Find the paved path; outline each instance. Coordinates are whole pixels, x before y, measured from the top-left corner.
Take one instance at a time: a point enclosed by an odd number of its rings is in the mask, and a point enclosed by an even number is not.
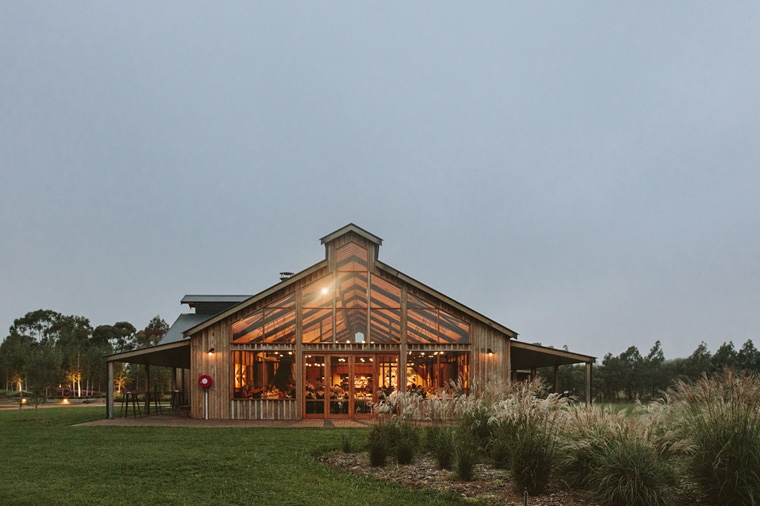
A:
[[[296,428],[319,427],[354,428],[371,427],[375,421],[371,419],[312,419],[279,421],[261,420],[212,420],[194,419],[186,417],[173,415],[152,415],[141,417],[120,417],[109,420],[105,419],[79,424],[79,426],[162,426],[207,428],[230,427],[269,427]]]

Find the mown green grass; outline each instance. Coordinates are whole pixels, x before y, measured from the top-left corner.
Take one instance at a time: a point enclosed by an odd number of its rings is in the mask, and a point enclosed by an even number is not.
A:
[[[237,504],[281,504],[285,505],[372,504],[463,504],[463,500],[440,493],[412,490],[351,475],[318,463],[313,455],[326,448],[339,448],[344,429],[122,427],[72,426],[78,423],[101,418],[104,413],[103,407],[49,408],[39,411],[39,420],[34,421],[34,410],[24,409],[21,422],[16,411],[0,411],[0,448],[3,470],[0,474],[0,505],[75,504],[79,505],[160,504],[164,505]],[[355,429],[352,433],[356,440],[364,437],[365,430]]]

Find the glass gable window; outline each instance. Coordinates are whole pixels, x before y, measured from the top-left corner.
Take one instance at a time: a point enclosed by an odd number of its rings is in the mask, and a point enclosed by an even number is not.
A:
[[[336,342],[341,343],[368,343],[367,320],[367,313],[366,309],[343,309],[336,312]]]
[[[410,344],[437,344],[438,340],[438,331],[437,310],[431,309],[407,309],[407,342]]]
[[[400,288],[383,279],[373,275],[371,286],[371,306],[374,310],[376,308],[399,309],[401,306],[401,292]]]
[[[291,294],[271,304],[247,317],[232,324],[232,342],[238,344],[262,342],[269,343],[295,343],[295,295]]]
[[[333,304],[332,276],[328,276],[319,280],[304,287],[302,294],[303,308],[332,308]]]
[[[366,272],[368,269],[368,250],[355,243],[351,242],[337,249],[337,271],[362,271]]]
[[[266,352],[232,351],[233,398],[240,399],[295,399],[295,360],[293,352]]]
[[[443,311],[439,311],[439,336],[441,344],[469,344],[469,324]]]
[[[367,272],[352,272],[350,273],[339,273],[337,281],[336,304],[337,308],[368,308],[367,287]]]
[[[242,343],[259,342],[263,341],[263,311],[259,310],[248,317],[233,323],[232,328],[232,333],[233,343]]]
[[[400,344],[401,311],[398,309],[373,309],[370,313],[370,328],[371,332],[370,337],[371,344]]]
[[[423,300],[409,293],[407,300],[407,343],[412,344],[470,344],[470,332],[468,323],[444,311],[440,310]]]
[[[291,343],[295,342],[295,309],[285,308],[273,308],[264,310],[264,342],[269,343]]]
[[[303,313],[303,330],[302,341],[305,343],[321,343],[332,342],[333,331],[332,324],[332,309],[314,309],[304,308]]]

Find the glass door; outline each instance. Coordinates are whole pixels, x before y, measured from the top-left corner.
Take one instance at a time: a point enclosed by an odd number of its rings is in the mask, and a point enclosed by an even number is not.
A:
[[[353,358],[353,372],[352,376],[353,390],[353,409],[352,413],[355,415],[371,415],[375,396],[376,375],[375,370],[375,361],[373,356],[369,355],[355,355]]]
[[[329,357],[329,380],[328,384],[329,390],[329,416],[338,416],[349,415],[350,387],[350,356],[346,355],[333,355]]]
[[[325,356],[319,355],[305,355],[304,359],[304,384],[305,416],[312,416],[323,417],[325,412]]]

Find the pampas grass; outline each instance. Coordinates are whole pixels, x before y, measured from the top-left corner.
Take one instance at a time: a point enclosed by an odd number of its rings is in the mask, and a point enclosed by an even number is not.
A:
[[[710,378],[704,377],[692,384],[680,382],[668,391],[667,397],[675,429],[675,437],[680,439],[681,446],[687,456],[688,470],[701,489],[707,500],[712,503],[731,506],[760,504],[760,380],[756,375],[740,374],[729,370]]]

